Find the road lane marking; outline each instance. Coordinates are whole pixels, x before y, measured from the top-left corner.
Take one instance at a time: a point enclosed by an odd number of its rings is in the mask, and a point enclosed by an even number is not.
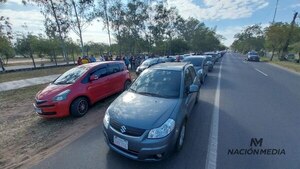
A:
[[[256,68],[254,69],[265,76],[269,76],[267,74]]]
[[[220,65],[220,70],[219,70],[217,86],[216,91],[214,103],[213,116],[212,114],[211,126],[210,131],[208,148],[206,162],[205,169],[216,169],[217,167],[217,155],[218,141],[218,137],[219,119],[219,114],[220,96],[220,83],[221,79],[222,61]]]

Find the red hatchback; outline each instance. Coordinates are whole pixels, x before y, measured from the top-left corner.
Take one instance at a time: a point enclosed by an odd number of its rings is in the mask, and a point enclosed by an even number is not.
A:
[[[86,114],[88,110],[89,106],[102,99],[109,96],[122,91],[128,88],[131,82],[131,78],[129,72],[126,68],[124,62],[112,61],[110,62],[103,62],[91,63],[78,66],[69,70],[60,76],[50,84],[44,89],[40,91],[36,94],[35,103],[33,104],[36,112],[41,116],[49,118],[56,117],[62,117],[70,115],[70,114],[76,117],[80,117]]]

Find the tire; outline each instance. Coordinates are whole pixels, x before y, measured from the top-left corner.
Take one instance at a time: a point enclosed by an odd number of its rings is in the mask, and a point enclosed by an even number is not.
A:
[[[184,120],[180,128],[179,134],[176,141],[175,151],[178,152],[181,150],[184,144],[186,131],[186,120]]]
[[[128,80],[126,80],[125,84],[124,82],[124,87],[123,91],[127,90],[129,88],[131,84],[132,83]]]
[[[89,107],[89,103],[87,99],[83,97],[80,97],[76,99],[71,103],[70,112],[71,110],[71,115],[75,117],[81,117],[85,115],[88,111]]]

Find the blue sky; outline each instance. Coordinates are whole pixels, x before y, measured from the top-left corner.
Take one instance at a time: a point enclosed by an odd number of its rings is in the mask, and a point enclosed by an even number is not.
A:
[[[247,26],[258,23],[265,27],[272,21],[276,4],[276,0],[167,0],[169,6],[175,6],[184,18],[194,17],[205,23],[208,26],[213,28],[217,26],[217,33],[222,35],[227,39],[222,41],[225,45],[230,46],[233,41],[233,36]],[[0,6],[0,15],[11,17],[10,20],[13,25],[14,32],[23,31],[22,24],[23,26],[25,22],[28,30],[35,34],[42,33],[44,29],[43,20],[43,16],[39,13],[39,8],[31,5],[26,6],[22,5],[21,0],[7,0],[6,4]],[[275,21],[287,22],[291,22],[294,12],[296,11],[300,12],[300,0],[279,0],[277,13]],[[102,23],[94,21],[84,32],[84,42],[91,41],[108,43],[108,39]],[[71,32],[70,35],[74,40],[78,39],[75,34]],[[300,23],[300,18],[298,18],[296,22]]]

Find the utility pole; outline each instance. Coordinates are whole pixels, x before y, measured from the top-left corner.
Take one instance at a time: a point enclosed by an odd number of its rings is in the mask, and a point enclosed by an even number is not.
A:
[[[272,24],[275,22],[276,12],[277,14],[278,1],[280,0],[277,0],[276,3],[274,14]]]
[[[281,58],[283,60],[285,55],[288,54],[288,47],[290,42],[291,36],[293,31],[296,18],[297,18],[298,12],[295,12],[293,18],[292,23],[291,21],[291,26],[289,31],[287,40],[283,48],[283,52]]]

